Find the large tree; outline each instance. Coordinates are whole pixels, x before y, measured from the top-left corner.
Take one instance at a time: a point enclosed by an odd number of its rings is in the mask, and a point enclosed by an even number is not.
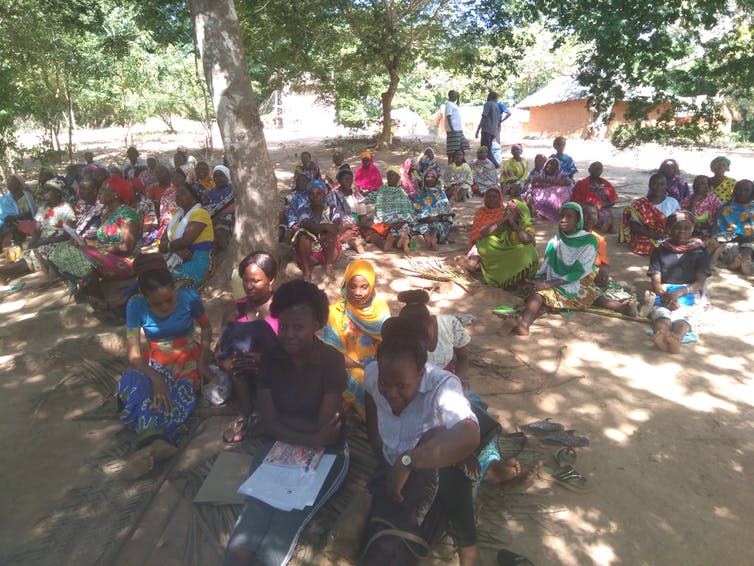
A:
[[[190,6],[195,28],[196,39],[201,55],[205,75],[223,142],[226,159],[231,168],[237,204],[235,233],[237,242],[235,260],[255,248],[272,252],[277,249],[276,232],[278,213],[277,185],[273,167],[268,153],[262,125],[250,80],[249,70],[233,0],[190,0]]]
[[[478,59],[479,25],[471,0],[313,0],[304,11],[298,6],[282,0],[271,0],[262,7],[250,4],[242,4],[242,23],[253,68],[259,72],[259,82],[270,88],[279,88],[288,85],[298,88],[314,88],[322,98],[335,103],[338,108],[353,107],[371,97],[378,99],[381,110],[381,138],[389,145],[392,138],[392,107],[401,79],[420,63],[432,68],[470,69]],[[497,61],[496,65],[505,66],[505,61]]]

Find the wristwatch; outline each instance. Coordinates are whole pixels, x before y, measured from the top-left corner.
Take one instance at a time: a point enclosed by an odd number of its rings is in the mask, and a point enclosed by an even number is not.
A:
[[[401,464],[407,468],[411,469],[413,466],[413,461],[409,453],[404,453],[400,458],[400,460]]]

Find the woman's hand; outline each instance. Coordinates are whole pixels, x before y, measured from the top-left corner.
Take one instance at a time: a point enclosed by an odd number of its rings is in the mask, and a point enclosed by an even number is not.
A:
[[[186,248],[174,252],[184,261],[188,261],[192,259],[193,253],[190,249]]]
[[[171,405],[169,397],[169,393],[167,385],[163,377],[154,372],[155,375],[149,375],[152,385],[152,405],[155,410],[163,410],[167,412],[171,411]]]
[[[317,437],[318,445],[321,446],[331,444],[339,437],[342,425],[341,417],[340,413],[336,412],[331,420],[321,426],[317,433]]]
[[[531,281],[531,285],[534,291],[541,291],[547,289],[551,287],[550,282],[542,279],[536,279]]]
[[[400,457],[399,457],[391,468],[387,478],[387,493],[393,500],[399,503],[403,502],[402,490],[410,475],[411,471],[410,469],[402,464]]]
[[[231,371],[235,376],[240,377],[250,373],[256,373],[258,370],[262,355],[258,352],[250,352],[246,353],[236,353],[231,360]]]

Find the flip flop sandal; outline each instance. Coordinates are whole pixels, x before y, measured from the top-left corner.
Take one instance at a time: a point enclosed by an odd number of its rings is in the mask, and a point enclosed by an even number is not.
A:
[[[584,447],[589,446],[590,442],[588,438],[574,435],[574,430],[562,431],[551,433],[541,437],[541,441],[544,443],[564,446],[569,447]]]
[[[517,433],[503,434],[498,435],[497,442],[497,446],[498,452],[503,462],[519,456],[523,450],[526,444],[526,435],[522,432],[515,432]]]
[[[500,566],[534,566],[532,562],[527,559],[526,557],[506,549],[501,549],[497,555],[497,564]]]
[[[555,470],[545,467],[540,468],[538,475],[541,479],[554,483],[564,488],[574,492],[583,494],[591,492],[592,488],[587,479],[571,466],[565,466]]]
[[[575,464],[577,456],[576,452],[573,448],[569,447],[564,447],[557,450],[554,454],[554,458],[559,467],[572,466]]]
[[[520,430],[525,433],[539,435],[544,435],[557,432],[564,430],[564,426],[559,423],[552,423],[549,418],[539,420],[527,424],[520,427]]]
[[[247,417],[239,417],[232,422],[226,429],[223,434],[223,442],[230,444],[242,442],[245,438],[248,432],[250,425],[250,421],[254,417],[251,416]]]

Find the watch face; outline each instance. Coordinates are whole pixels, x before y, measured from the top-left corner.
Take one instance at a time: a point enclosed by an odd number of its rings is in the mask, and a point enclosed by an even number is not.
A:
[[[411,466],[412,462],[411,456],[407,454],[404,454],[401,458],[401,463],[405,466],[407,467]]]

